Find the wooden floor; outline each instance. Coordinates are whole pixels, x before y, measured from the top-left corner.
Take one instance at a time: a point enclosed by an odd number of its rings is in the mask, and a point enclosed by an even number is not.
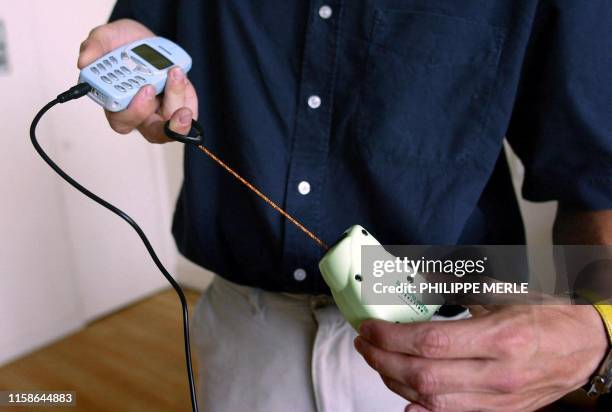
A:
[[[154,412],[158,411],[189,412],[190,407],[184,362],[180,306],[177,298],[172,290],[167,290],[93,323],[81,331],[16,361],[0,369],[0,390],[76,390],[77,406],[62,408],[44,408],[51,411],[83,411],[92,412],[103,411]],[[566,412],[594,410],[592,402],[585,402],[584,396],[580,395],[541,410],[540,412]],[[191,307],[197,299],[199,293],[185,291]],[[34,410],[31,408],[11,408],[7,411]]]
[[[83,330],[1,368],[0,373],[0,390],[76,390],[77,406],[62,408],[44,408],[53,411],[139,411],[190,411],[184,355],[180,304],[173,290],[166,290],[91,324]],[[199,293],[185,291],[191,307],[197,299]],[[34,410],[22,408],[9,408],[8,410]]]

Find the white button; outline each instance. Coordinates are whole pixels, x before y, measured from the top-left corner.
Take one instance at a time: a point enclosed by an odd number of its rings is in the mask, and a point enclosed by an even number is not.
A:
[[[306,278],[307,274],[305,270],[301,268],[297,268],[293,273],[294,279],[297,281],[302,281]]]
[[[324,5],[320,7],[318,12],[319,16],[323,19],[327,19],[331,17],[332,13],[332,11],[331,7],[327,5]]]
[[[316,95],[313,95],[308,98],[308,106],[313,109],[317,109],[321,105],[321,101],[320,97]]]
[[[299,193],[303,195],[307,195],[310,192],[311,188],[309,182],[305,181],[301,181],[298,185],[298,189]]]

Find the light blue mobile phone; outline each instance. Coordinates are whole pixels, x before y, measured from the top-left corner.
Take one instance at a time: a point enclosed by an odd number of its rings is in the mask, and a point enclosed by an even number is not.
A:
[[[117,112],[126,108],[140,88],[147,84],[154,85],[157,95],[163,91],[170,68],[178,66],[186,73],[190,70],[192,63],[191,57],[179,46],[167,39],[160,37],[154,37],[136,41],[127,45],[122,46],[106,54],[81,70],[78,83],[87,82],[92,88],[88,96],[109,111]]]

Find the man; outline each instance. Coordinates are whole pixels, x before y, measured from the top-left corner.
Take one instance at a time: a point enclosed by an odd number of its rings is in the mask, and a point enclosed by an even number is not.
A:
[[[205,126],[205,144],[323,239],[331,242],[352,224],[360,223],[386,244],[524,244],[521,220],[501,146],[505,135],[527,167],[523,195],[535,201],[559,200],[555,240],[562,243],[612,243],[612,25],[612,6],[608,1],[533,0],[507,1],[403,0],[263,1],[229,0],[119,0],[109,24],[95,28],[81,47],[80,68],[121,44],[156,34],[174,39],[194,58],[189,80],[178,69],[171,70],[164,95],[156,98],[150,87],[144,87],[124,112],[106,115],[112,128],[122,134],[136,129],[152,143],[167,142],[161,126],[168,118],[174,131],[185,134],[194,116]],[[219,275],[199,303],[194,324],[202,377],[200,399],[204,410],[401,410],[408,402],[409,411],[534,410],[587,383],[610,348],[601,317],[592,306],[488,308],[470,319],[402,325],[365,321],[355,347],[381,376],[389,391],[352,348],[354,335],[325,295],[329,293],[316,267],[324,251],[194,148],[185,147],[185,181],[177,205],[173,231],[182,254]]]

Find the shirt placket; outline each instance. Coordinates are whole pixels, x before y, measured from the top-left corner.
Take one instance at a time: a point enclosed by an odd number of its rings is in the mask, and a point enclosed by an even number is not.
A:
[[[311,1],[305,39],[295,126],[285,201],[287,211],[316,233],[320,233],[322,216],[325,211],[321,210],[323,191],[331,130],[331,120],[336,60],[342,1]],[[321,281],[317,273],[316,264],[322,253],[322,249],[289,221],[284,221],[283,272],[296,287],[308,286],[309,290]]]

